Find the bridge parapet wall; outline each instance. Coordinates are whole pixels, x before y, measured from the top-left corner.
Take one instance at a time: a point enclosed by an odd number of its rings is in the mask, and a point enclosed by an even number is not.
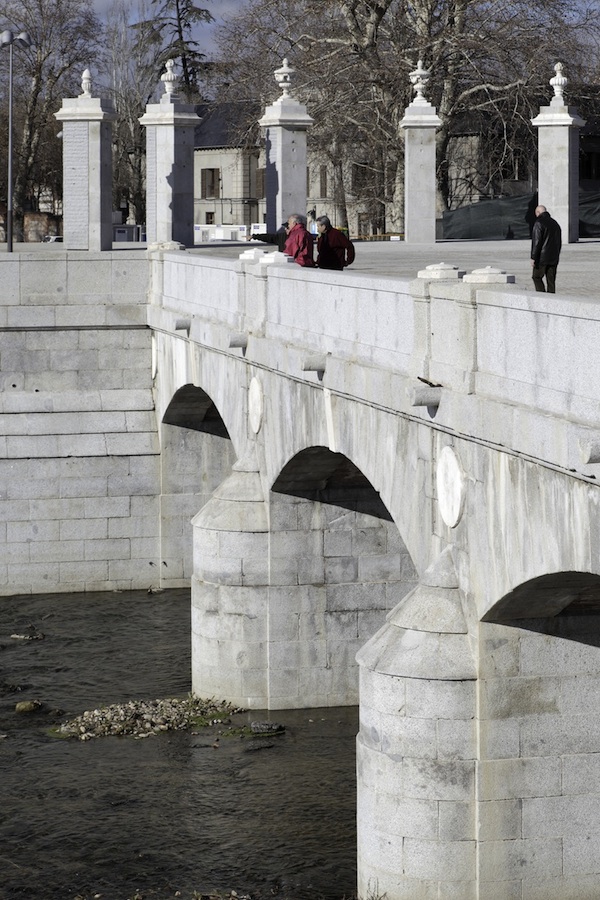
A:
[[[146,314],[148,275],[148,264],[145,252],[140,250],[90,253],[71,252],[53,247],[51,251],[36,250],[30,253],[16,253],[0,260],[0,276],[2,280],[2,293],[0,301],[0,328],[24,328],[101,327],[146,325]]]
[[[233,336],[243,335],[245,361],[306,380],[320,381],[329,389],[420,419],[433,427],[474,438],[589,477],[594,475],[581,456],[580,444],[593,440],[600,415],[600,373],[595,360],[600,332],[600,306],[593,301],[524,292],[513,285],[482,284],[340,273],[195,256],[185,253],[164,253],[153,263],[151,325],[173,332],[184,315],[189,340],[229,353]],[[413,393],[424,384],[440,386],[437,406],[420,405]]]
[[[499,292],[488,290],[477,294],[477,393],[504,401],[542,410],[548,414],[596,426],[600,419],[600,368],[597,363],[600,338],[600,303],[589,299],[557,297],[549,294],[514,292]]]

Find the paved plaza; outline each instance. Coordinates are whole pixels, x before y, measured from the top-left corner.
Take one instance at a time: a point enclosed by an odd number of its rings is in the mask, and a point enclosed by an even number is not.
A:
[[[492,266],[514,275],[519,286],[527,290],[534,290],[531,276],[530,253],[530,241],[459,242],[448,241],[429,246],[413,246],[402,243],[394,244],[359,245],[356,268],[374,272],[378,266],[383,274],[399,273],[408,276],[433,263],[445,262],[470,272],[481,267]],[[557,292],[570,295],[600,297],[600,240],[590,240],[563,246],[557,278]]]
[[[531,242],[520,240],[498,241],[439,241],[434,244],[407,244],[403,242],[356,241],[356,259],[350,270],[354,273],[371,273],[384,276],[416,277],[417,272],[432,264],[445,263],[457,266],[468,273],[476,269],[492,266],[515,276],[517,285],[528,291],[533,291],[529,251]],[[572,296],[600,298],[600,239],[588,239],[563,246],[557,278],[557,293]],[[229,243],[214,242],[197,246],[187,252],[213,255],[222,258],[237,259],[242,251],[251,247],[275,250],[259,242]],[[64,245],[60,243],[15,244],[15,251],[25,253],[64,253]],[[144,253],[146,245],[129,243],[113,244],[114,251],[139,249]],[[0,253],[7,248],[0,244]]]
[[[439,241],[434,244],[407,244],[403,242],[356,242],[356,261],[351,268],[352,272],[412,278],[426,266],[443,262],[457,266],[468,273],[480,268],[491,266],[515,275],[517,285],[526,290],[534,290],[531,276],[530,253],[530,242],[521,240],[499,241]],[[563,246],[557,277],[557,293],[573,296],[594,297],[600,298],[600,239],[589,239]],[[203,245],[192,252],[208,252],[235,258],[240,254],[239,245],[232,247]],[[257,242],[251,242],[245,246],[257,247],[262,246]]]
[[[531,276],[530,241],[509,241],[457,241],[438,242],[434,245],[409,245],[402,243],[358,243],[354,270],[410,277],[428,265],[443,262],[456,266],[468,272],[491,265],[516,276],[516,284],[528,290],[534,290]],[[557,277],[557,292],[571,295],[600,297],[600,240],[590,240],[563,246]]]

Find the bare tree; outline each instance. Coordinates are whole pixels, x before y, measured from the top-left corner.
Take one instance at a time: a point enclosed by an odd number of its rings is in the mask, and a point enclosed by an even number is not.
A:
[[[81,75],[98,53],[101,30],[100,22],[91,11],[87,0],[18,0],[18,2],[0,2],[0,18],[4,27],[19,31],[26,30],[32,39],[32,47],[18,51],[18,62],[15,66],[15,118],[16,128],[14,170],[14,196],[15,235],[22,231],[22,215],[25,208],[34,208],[44,170],[49,174],[49,155],[45,153],[48,147],[56,147],[55,140],[58,129],[53,114],[60,108],[62,97],[81,93]],[[52,177],[56,185],[62,174],[55,171],[55,163],[51,163]],[[6,55],[0,55],[0,64],[6,69]]]
[[[487,196],[503,190],[504,183],[529,176],[535,155],[535,135],[530,121],[542,102],[548,102],[548,82],[555,61],[568,59],[574,81],[596,47],[595,0],[576,0],[568,5],[560,0],[354,0],[296,0],[263,0],[259,7],[250,3],[221,31],[221,67],[228,70],[229,89],[270,100],[271,71],[287,54],[301,75],[300,92],[317,124],[309,133],[309,146],[335,158],[355,158],[365,177],[358,180],[362,200],[374,211],[384,205],[394,229],[402,222],[403,179],[401,118],[411,98],[408,74],[421,58],[432,75],[427,91],[443,122],[438,134],[438,179],[440,211],[465,196],[468,181],[472,192]],[[345,170],[345,191],[352,196],[352,177]],[[460,141],[464,129],[476,140]],[[464,184],[458,187],[457,171],[462,171]],[[233,60],[230,47],[238,50]]]
[[[145,169],[145,132],[139,121],[148,103],[152,101],[160,87],[160,76],[157,72],[154,48],[146,46],[138,40],[139,36],[130,23],[132,15],[141,20],[149,16],[149,4],[144,0],[140,0],[134,5],[128,0],[114,0],[108,11],[102,73],[115,106],[117,118],[113,126],[113,205],[116,210],[126,204],[127,212],[139,224],[145,222],[146,208]]]
[[[204,70],[203,56],[196,51],[197,42],[191,39],[192,27],[212,19],[207,11],[186,0],[115,0],[108,11],[103,72],[117,111],[117,119],[113,128],[114,163],[113,200],[116,209],[125,205],[138,224],[145,221],[145,183],[146,135],[138,120],[145,112],[146,105],[162,93],[161,79],[166,61],[171,58],[178,59],[181,66],[181,86],[188,99],[200,99],[202,95],[200,88]]]
[[[386,120],[387,111],[380,103],[375,114],[382,127],[378,130],[373,128],[373,99],[377,94],[377,85],[356,78],[356,54],[340,31],[343,25],[337,4],[296,3],[289,0],[273,3],[267,2],[247,10],[223,27],[216,36],[222,53],[213,72],[217,81],[215,92],[217,99],[243,98],[256,100],[263,107],[274,99],[278,92],[272,72],[281,65],[282,58],[289,55],[296,70],[294,78],[296,95],[308,106],[316,124],[309,130],[309,142],[313,155],[330,164],[333,171],[338,216],[342,226],[347,224],[347,204],[354,202],[357,189],[371,210],[374,228],[382,229],[386,195],[387,162],[394,151],[389,140],[394,131]],[[354,170],[345,163],[357,147],[361,147],[361,156]],[[232,45],[239,49],[233,57],[228,51]]]

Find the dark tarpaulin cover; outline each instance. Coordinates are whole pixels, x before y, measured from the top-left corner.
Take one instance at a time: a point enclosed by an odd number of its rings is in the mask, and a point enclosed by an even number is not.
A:
[[[534,219],[534,210],[537,203],[536,195],[485,200],[456,210],[443,212],[443,238],[451,240],[481,240],[530,239],[530,225]],[[600,192],[580,192],[579,201],[579,237],[600,237]]]

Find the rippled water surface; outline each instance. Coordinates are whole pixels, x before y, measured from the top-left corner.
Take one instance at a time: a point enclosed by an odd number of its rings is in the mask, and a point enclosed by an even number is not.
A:
[[[0,599],[0,844],[0,899],[44,900],[100,896],[105,900],[126,900],[131,897],[168,898],[218,890],[297,900],[351,896],[355,885],[355,742],[358,710],[345,708],[239,714],[236,723],[270,719],[286,725],[285,733],[267,742],[273,746],[256,749],[256,740],[222,736],[214,749],[217,728],[201,732],[170,732],[144,739],[109,737],[83,742],[54,738],[50,728],[85,710],[130,699],[185,696],[190,689],[190,590],[173,590],[151,596],[144,592],[52,595]],[[15,703],[31,699],[43,701],[41,711],[27,715],[15,714]],[[11,634],[24,633],[30,623],[46,635],[44,640],[25,641],[11,638]]]

